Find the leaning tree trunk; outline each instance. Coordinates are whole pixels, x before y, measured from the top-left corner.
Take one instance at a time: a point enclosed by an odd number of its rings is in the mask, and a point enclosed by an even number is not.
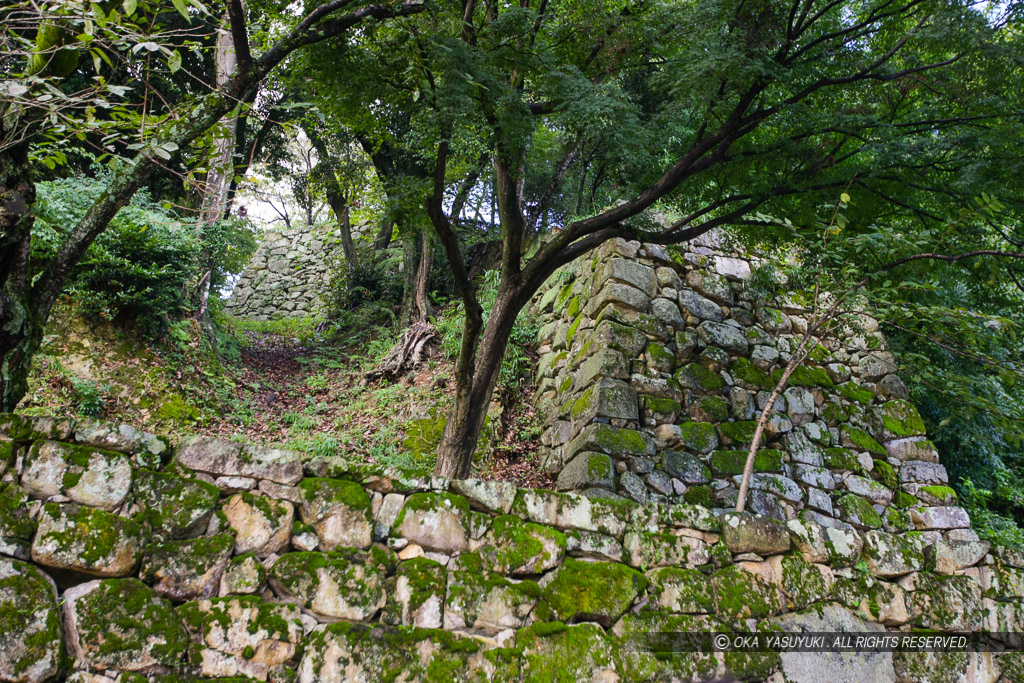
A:
[[[12,412],[27,390],[27,381],[32,357],[42,340],[42,327],[33,313],[29,300],[29,261],[32,225],[34,221],[32,206],[35,200],[35,186],[27,156],[27,145],[20,145],[0,155],[0,412]]]
[[[199,287],[199,302],[196,315],[212,345],[214,344],[213,327],[208,315],[208,302],[212,287],[214,263],[208,248],[209,236],[212,226],[222,219],[227,206],[234,174],[233,165],[233,156],[236,139],[237,115],[229,115],[222,119],[223,128],[215,138],[213,152],[211,156],[205,184],[199,228],[200,241],[203,246],[201,257],[201,270],[203,274]],[[216,84],[218,90],[224,89],[232,77],[237,67],[236,53],[230,29],[230,19],[226,11],[222,19],[215,50]]]
[[[438,447],[435,474],[452,479],[463,479],[470,476],[473,459],[498,379],[509,338],[519,310],[513,302],[515,297],[512,292],[500,286],[498,296],[481,335],[479,321],[467,316],[462,346],[456,368],[456,385],[455,400]]]

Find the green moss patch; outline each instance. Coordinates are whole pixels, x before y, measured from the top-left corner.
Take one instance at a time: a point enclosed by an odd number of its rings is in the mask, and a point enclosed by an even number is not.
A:
[[[780,602],[777,589],[773,586],[766,583],[753,573],[745,571],[738,566],[734,565],[715,571],[710,577],[715,596],[715,614],[721,619],[729,621],[748,618],[765,618],[779,612]]]
[[[181,665],[188,647],[189,639],[183,623],[169,601],[163,599],[136,578],[102,580],[94,590],[76,600],[74,607],[79,639],[91,665],[101,669],[137,669],[141,663],[175,669]]]
[[[800,365],[791,374],[788,381],[789,386],[813,388],[815,387],[830,388],[834,386],[834,382],[823,368]],[[778,382],[781,377],[783,371],[778,369],[772,373],[773,384]]]
[[[738,421],[736,422],[729,422],[718,425],[718,429],[722,437],[723,442],[730,444],[743,445],[749,445],[753,440],[754,433],[757,425],[756,421]]]
[[[710,463],[712,470],[718,475],[731,475],[742,474],[749,452],[742,450],[728,450],[726,451],[716,451],[711,454]],[[755,455],[753,467],[753,472],[778,472],[782,470],[783,462],[783,453],[777,450],[769,449],[761,449]]]
[[[726,386],[725,381],[720,374],[697,363],[690,363],[679,370],[676,375],[676,380],[684,387],[694,390],[709,392],[723,390]]]
[[[490,571],[516,575],[538,574],[557,565],[565,553],[566,545],[566,535],[553,528],[522,521],[513,515],[504,515],[494,518],[487,543],[478,550],[485,568]]]
[[[626,611],[638,595],[648,584],[648,580],[639,572],[622,564],[606,562],[587,563],[568,557],[556,572],[554,578],[543,590],[544,605],[555,620],[571,623],[578,621],[595,621],[607,627]]]
[[[836,502],[836,506],[842,519],[856,526],[875,529],[882,527],[882,519],[869,500],[854,494],[846,494]]]
[[[133,485],[134,498],[143,510],[138,518],[155,539],[173,539],[190,537],[204,532],[221,493],[216,486],[197,479],[189,479],[175,474],[142,469],[136,470]]]
[[[865,405],[870,405],[876,394],[871,390],[863,387],[852,381],[847,381],[837,386],[836,388],[840,395],[849,400]]]
[[[739,357],[729,365],[729,373],[737,380],[762,391],[771,391],[774,387],[776,382],[768,373],[744,357]]]
[[[850,426],[843,429],[846,436],[856,447],[873,455],[887,457],[887,451],[882,445],[869,434],[863,430]]]

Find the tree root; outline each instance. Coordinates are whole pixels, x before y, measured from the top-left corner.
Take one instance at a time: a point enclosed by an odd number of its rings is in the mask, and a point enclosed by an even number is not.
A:
[[[427,323],[417,322],[410,326],[383,360],[373,369],[365,374],[362,381],[363,386],[381,379],[393,381],[414,369],[439,350],[439,337],[433,326]]]

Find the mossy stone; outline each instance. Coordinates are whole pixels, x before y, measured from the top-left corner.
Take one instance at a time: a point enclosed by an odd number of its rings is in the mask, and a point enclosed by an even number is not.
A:
[[[875,418],[881,422],[881,427],[878,431],[883,432],[886,438],[896,438],[925,435],[925,426],[922,419],[914,405],[902,399],[895,399],[886,402],[875,411]]]
[[[133,574],[141,557],[142,532],[138,523],[106,511],[70,504],[45,503],[39,517],[39,525],[32,546],[32,560],[44,566],[73,570],[100,576],[118,577]]]
[[[864,471],[863,467],[856,455],[848,449],[840,447],[832,447],[823,449],[823,465],[830,470],[835,470],[850,471],[861,475]]]
[[[296,602],[316,614],[329,619],[345,619],[355,621],[367,621],[373,618],[386,602],[384,587],[385,573],[370,563],[360,563],[351,555],[341,552],[296,552],[283,554],[269,571],[268,580],[275,592],[287,600]]]
[[[484,544],[477,551],[485,568],[489,571],[514,575],[526,575],[539,574],[558,565],[566,551],[566,537],[564,533],[553,528],[523,521],[513,515],[500,515],[493,520],[491,529]]]
[[[847,381],[837,386],[836,389],[843,397],[851,401],[854,401],[863,405],[870,405],[876,394],[871,390],[863,387],[852,381]]]
[[[486,633],[497,633],[503,630],[522,627],[534,612],[541,595],[541,589],[533,580],[511,581],[505,575],[482,571],[483,563],[475,553],[465,553],[458,558],[458,570],[449,572],[446,597],[444,622],[446,628],[459,630],[464,629]]]
[[[524,683],[575,683],[586,680],[620,680],[617,647],[601,628],[593,624],[584,624],[569,626],[556,622],[552,624],[538,624],[522,630],[516,636],[516,648],[522,651],[522,679]]]
[[[886,487],[894,491],[899,489],[899,479],[891,465],[886,460],[876,459],[873,466],[872,475],[881,483]]]
[[[695,485],[687,488],[683,495],[683,499],[686,503],[703,506],[708,508],[713,507],[713,499],[711,490],[708,486],[702,485]]]
[[[36,520],[32,518],[29,506],[29,493],[15,484],[0,482],[0,553],[12,555],[19,553],[25,554],[27,560],[28,545],[31,541],[35,532],[37,524]]]
[[[739,357],[729,365],[729,371],[733,378],[746,385],[756,390],[767,391],[771,391],[774,387],[776,382],[773,379],[767,372],[751,362],[747,357]]]
[[[651,583],[649,590],[653,602],[646,608],[663,610],[669,613],[698,614],[708,614],[714,612],[714,595],[712,587],[706,576],[697,569],[687,569],[675,567],[661,567],[647,572],[647,576]]]
[[[134,498],[142,510],[138,518],[153,538],[169,540],[196,537],[205,531],[221,493],[216,486],[200,480],[182,477],[172,473],[141,469],[136,471],[133,486]]]
[[[699,399],[693,407],[691,414],[700,419],[718,423],[728,420],[730,409],[729,403],[723,397],[717,396],[706,396]]]
[[[844,430],[844,434],[854,446],[875,456],[887,457],[887,451],[878,441],[865,431],[848,425]]]
[[[781,607],[777,589],[772,585],[766,583],[758,576],[741,568],[735,564],[715,571],[711,577],[715,595],[715,614],[721,619],[730,621],[748,618],[765,618],[776,614]]]
[[[398,568],[396,577],[388,582],[389,596],[381,616],[381,622],[396,625],[414,625],[424,627],[428,621],[430,629],[442,627],[441,616],[446,587],[446,568],[438,562],[424,557],[419,557],[403,562]]]
[[[823,388],[830,388],[834,386],[834,383],[825,370],[819,367],[815,367],[800,365],[791,374],[788,381],[788,386],[812,388],[818,387]],[[772,379],[774,383],[781,379],[782,370],[778,369],[772,373]]]
[[[53,679],[61,668],[62,648],[62,631],[55,584],[41,570],[26,562],[0,557],[0,681],[41,681]]]
[[[75,615],[77,638],[77,650],[82,651],[89,668],[133,671],[143,671],[161,667],[174,670],[181,666],[188,647],[189,639],[184,624],[169,602],[135,578],[103,580],[81,585],[64,595]]]
[[[721,375],[697,363],[689,363],[676,373],[676,380],[685,388],[697,391],[711,392],[724,390],[726,384]]]
[[[845,494],[836,503],[840,518],[856,526],[863,528],[876,529],[882,527],[882,519],[869,500],[854,494]]]
[[[755,430],[757,425],[756,421],[739,421],[735,422],[726,422],[718,425],[718,429],[722,437],[722,443],[740,445],[749,445],[753,440]]]
[[[782,590],[788,601],[788,609],[793,610],[801,610],[829,599],[831,595],[831,585],[817,566],[808,562],[799,555],[789,555],[782,558]]]
[[[918,496],[923,500],[931,505],[948,506],[956,505],[958,501],[957,493],[951,488],[947,486],[935,485],[921,486],[918,490]],[[904,507],[910,507],[909,505]]]
[[[719,444],[714,424],[707,422],[687,422],[679,425],[679,437],[683,446],[689,450],[704,453],[710,452]]]
[[[623,564],[604,562],[587,563],[571,558],[566,558],[562,566],[555,572],[554,577],[543,589],[544,604],[554,620],[570,623],[578,621],[595,621],[605,626],[609,626],[630,607],[640,591],[646,588],[648,581],[641,573]]]
[[[474,657],[483,647],[472,638],[464,638],[440,629],[426,629],[412,627],[335,623],[325,626],[309,639],[299,669],[300,680],[313,681],[340,680],[382,681],[429,681],[484,680],[482,658]]]
[[[726,451],[716,451],[711,454],[710,463],[712,470],[719,475],[731,475],[742,474],[749,452],[742,450],[728,450]],[[759,449],[755,456],[753,466],[753,472],[780,472],[783,467],[783,452],[772,449]]]

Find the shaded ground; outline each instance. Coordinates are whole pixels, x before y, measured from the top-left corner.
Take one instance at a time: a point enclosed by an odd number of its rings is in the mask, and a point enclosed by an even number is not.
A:
[[[433,467],[433,450],[418,456],[403,446],[407,421],[445,414],[451,405],[452,363],[439,355],[398,381],[361,386],[363,374],[388,345],[388,339],[368,340],[342,349],[323,344],[313,335],[290,335],[242,327],[233,332],[238,342],[237,356],[218,362],[197,345],[192,328],[172,329],[159,350],[141,342],[125,330],[109,324],[89,325],[68,315],[57,324],[35,366],[29,396],[22,406],[25,412],[70,415],[83,414],[130,423],[163,434],[201,433],[239,440],[277,444],[307,452],[310,457],[340,455],[356,460],[406,467]],[[532,390],[526,387],[515,400],[507,400],[498,439],[478,466],[474,476],[510,480],[526,486],[551,487],[553,483],[537,466],[540,426],[533,409]]]

